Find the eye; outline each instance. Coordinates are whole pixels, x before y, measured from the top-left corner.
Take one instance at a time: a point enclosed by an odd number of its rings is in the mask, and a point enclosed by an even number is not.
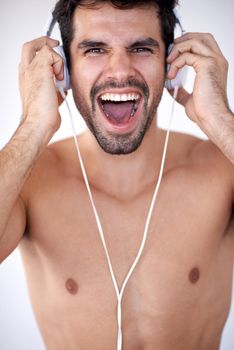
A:
[[[153,53],[152,49],[145,47],[138,47],[136,49],[135,47],[132,51],[135,53],[140,54],[148,54]]]
[[[92,55],[93,56],[98,55],[104,53],[104,50],[101,48],[91,48],[85,51],[85,55],[90,55],[88,56]]]

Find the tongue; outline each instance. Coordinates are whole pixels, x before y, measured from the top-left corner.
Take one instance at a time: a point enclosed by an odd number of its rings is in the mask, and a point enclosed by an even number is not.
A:
[[[103,109],[108,118],[112,121],[119,124],[123,123],[127,123],[129,120],[130,119],[134,104],[134,102],[105,102],[103,105]]]

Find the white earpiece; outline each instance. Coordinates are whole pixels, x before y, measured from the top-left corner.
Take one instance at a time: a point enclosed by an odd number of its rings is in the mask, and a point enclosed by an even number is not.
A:
[[[169,90],[172,90],[176,88],[180,88],[180,87],[184,86],[187,78],[188,71],[188,67],[186,66],[181,69],[178,72],[175,78],[171,80],[167,79],[165,82],[165,88]],[[176,23],[178,26],[181,32],[181,35],[185,34],[186,32],[183,26],[182,25],[181,17],[180,14],[176,8],[173,11],[176,19]],[[170,53],[173,47],[173,44],[170,44],[168,50],[168,54]],[[170,67],[170,65],[167,65],[167,72],[169,71]]]
[[[172,90],[178,87],[178,88],[184,86],[187,78],[188,68],[187,66],[186,66],[179,70],[175,78],[171,80],[167,79],[165,82],[165,88],[168,90]],[[168,54],[170,53],[173,47],[173,44],[169,45]],[[170,65],[167,65],[167,72],[169,71],[170,67]]]

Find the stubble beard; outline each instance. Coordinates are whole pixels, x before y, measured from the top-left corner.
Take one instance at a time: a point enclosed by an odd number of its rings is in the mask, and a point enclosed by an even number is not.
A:
[[[91,107],[83,95],[79,87],[73,88],[73,95],[76,106],[81,115],[85,121],[89,129],[94,136],[101,148],[107,153],[114,155],[124,155],[129,154],[137,150],[140,146],[155,117],[158,106],[162,97],[163,87],[159,87],[157,91],[154,93],[154,97],[150,106],[148,108],[149,91],[148,87],[141,83],[134,81],[129,81],[124,84],[118,85],[114,82],[113,82],[100,86],[93,87],[90,94]],[[111,134],[103,131],[96,115],[97,112],[96,107],[96,99],[97,93],[107,88],[112,88],[114,87],[118,88],[129,87],[135,87],[141,90],[144,100],[142,113],[145,118],[140,117],[141,123],[133,133],[127,134]]]

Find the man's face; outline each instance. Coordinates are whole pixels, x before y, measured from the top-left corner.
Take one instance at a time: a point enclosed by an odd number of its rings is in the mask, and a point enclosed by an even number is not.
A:
[[[84,8],[77,8],[74,15],[74,36],[71,45],[71,77],[74,99],[78,109],[103,150],[111,154],[127,154],[136,150],[139,146],[154,117],[161,98],[164,83],[165,69],[165,46],[161,37],[159,20],[157,16],[155,7],[151,6],[126,10],[117,9],[106,3],[92,9]]]

